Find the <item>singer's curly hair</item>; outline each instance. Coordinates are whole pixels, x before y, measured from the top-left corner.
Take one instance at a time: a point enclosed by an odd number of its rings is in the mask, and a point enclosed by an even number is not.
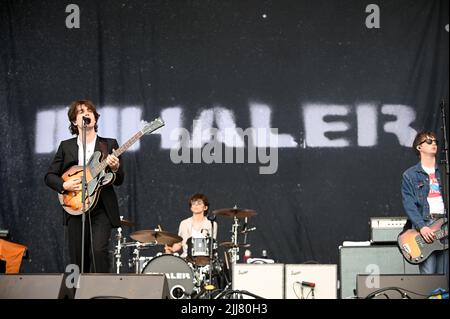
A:
[[[208,208],[205,212],[204,210],[204,215],[206,216],[208,212],[209,208],[209,204],[208,197],[207,199],[206,195],[200,193],[196,193],[196,194],[190,196],[188,204],[190,209],[192,205],[192,202],[199,200],[202,200],[205,206],[207,206]]]
[[[95,123],[96,121],[94,128],[97,133],[98,127],[98,120],[100,116],[101,115],[97,113],[95,105],[90,101],[88,100],[77,100],[72,103],[68,111],[68,116],[70,123],[69,129],[71,133],[71,134],[75,135],[79,134],[77,126],[72,123],[77,121],[76,120],[76,119],[80,105],[84,105],[88,108],[87,109],[93,112],[95,119]]]

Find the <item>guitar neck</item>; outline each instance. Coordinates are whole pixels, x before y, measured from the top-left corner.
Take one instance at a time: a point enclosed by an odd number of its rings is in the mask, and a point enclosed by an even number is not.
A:
[[[440,229],[440,230],[435,232],[435,235],[437,239],[441,239],[448,236],[448,229]]]
[[[116,150],[114,151],[114,155],[118,157],[127,150],[144,135],[142,132],[143,131],[139,131],[133,136],[125,143]],[[106,159],[105,159],[101,162],[94,168],[92,173],[93,177],[96,176],[108,166],[107,162],[106,164]]]

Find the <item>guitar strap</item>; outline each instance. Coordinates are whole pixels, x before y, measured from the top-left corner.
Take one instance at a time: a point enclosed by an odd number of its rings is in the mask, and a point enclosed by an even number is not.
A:
[[[443,191],[443,194],[441,194],[444,202],[445,214],[447,216],[448,216],[449,208],[449,193],[448,176],[446,171],[446,167],[444,163],[441,163],[439,169],[440,167],[441,174],[440,178],[441,178],[442,187]]]

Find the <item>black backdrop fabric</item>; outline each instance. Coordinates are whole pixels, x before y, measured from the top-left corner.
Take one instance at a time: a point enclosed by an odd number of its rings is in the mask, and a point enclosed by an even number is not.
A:
[[[177,1],[39,1],[1,0],[0,5],[0,127],[2,139],[0,146],[0,229],[10,229],[11,240],[29,246],[29,257],[22,266],[23,272],[62,272],[68,260],[62,216],[56,193],[44,185],[44,175],[60,141],[69,137],[66,109],[74,99],[91,99],[101,111],[99,135],[117,138],[121,144],[137,130],[139,119],[150,121],[161,115],[167,124],[159,133],[144,137],[122,157],[126,175],[124,184],[116,189],[122,215],[137,224],[124,232],[128,236],[131,231],[158,227],[176,233],[180,221],[190,215],[187,202],[189,195],[200,191],[209,197],[211,210],[236,206],[256,210],[257,215],[248,220],[257,229],[248,235],[254,257],[266,249],[270,257],[281,263],[338,263],[338,247],[344,241],[365,241],[370,239],[369,218],[379,216],[403,216],[400,192],[401,173],[418,160],[410,148],[415,132],[425,129],[440,131],[439,101],[448,100],[449,58],[448,35],[448,1],[429,0],[397,1],[378,0],[379,28],[369,28],[365,20],[376,11],[367,9],[368,1],[219,1],[199,0]],[[257,157],[257,162],[225,163],[223,158],[213,163],[174,163],[167,135],[178,125],[192,134],[195,121],[221,129],[271,126],[282,135],[272,153],[276,171],[271,174],[261,174],[262,157]],[[80,28],[67,28],[66,19],[73,11],[65,10],[71,2],[79,6]],[[230,240],[232,219],[218,217],[220,242]],[[244,151],[252,151],[245,142]]]

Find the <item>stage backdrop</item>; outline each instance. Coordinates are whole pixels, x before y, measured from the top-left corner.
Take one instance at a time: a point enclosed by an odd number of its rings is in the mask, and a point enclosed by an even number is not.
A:
[[[25,272],[62,272],[68,260],[62,216],[56,193],[44,184],[44,176],[60,141],[69,137],[67,108],[75,99],[90,99],[100,108],[99,134],[124,142],[141,128],[141,120],[150,121],[159,116],[166,122],[165,127],[143,138],[122,156],[126,176],[124,184],[116,188],[122,215],[137,224],[124,230],[127,236],[133,231],[158,227],[177,233],[179,221],[191,215],[186,201],[191,194],[201,192],[209,197],[211,210],[236,206],[256,210],[257,215],[248,220],[248,225],[257,227],[247,238],[255,257],[265,248],[269,256],[283,263],[338,263],[338,246],[344,241],[364,241],[370,239],[369,218],[375,216],[403,216],[400,191],[401,173],[418,160],[410,147],[417,130],[440,130],[439,100],[447,100],[449,84],[448,1],[428,0],[394,1],[261,1],[147,1],[37,1],[3,0],[0,4],[0,119],[1,123],[0,164],[0,228],[10,230],[11,240],[29,246],[29,255],[21,270]],[[230,240],[232,219],[218,216],[220,242]]]

